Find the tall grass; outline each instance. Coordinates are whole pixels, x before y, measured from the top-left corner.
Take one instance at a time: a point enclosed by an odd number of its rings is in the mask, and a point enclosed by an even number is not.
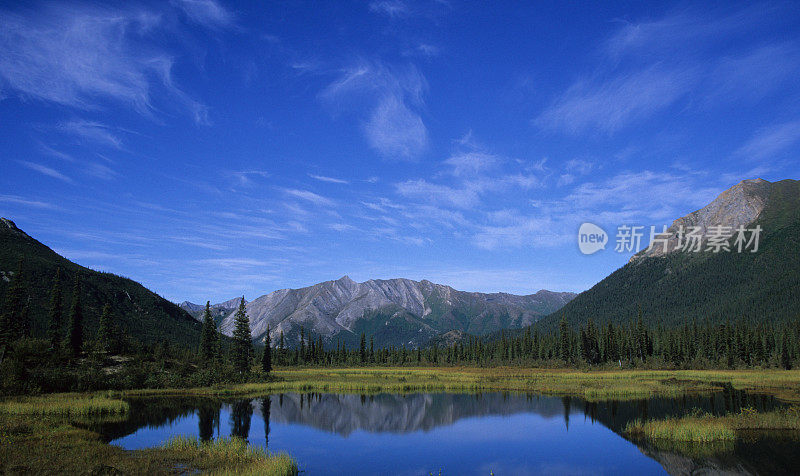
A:
[[[738,413],[715,417],[709,414],[695,415],[657,420],[629,422],[625,430],[629,435],[636,437],[642,437],[649,440],[669,440],[681,442],[694,442],[703,443],[736,440],[738,431],[747,430],[800,430],[800,407],[790,407],[773,411],[760,413],[752,409],[744,409]]]
[[[0,414],[17,415],[46,415],[70,417],[108,416],[126,414],[129,410],[128,402],[103,395],[57,394],[51,395],[13,399],[0,402]]]
[[[677,379],[674,372],[644,371],[616,371],[588,372],[573,370],[524,369],[520,368],[467,368],[457,367],[435,368],[335,368],[285,369],[274,372],[276,381],[193,389],[129,391],[128,395],[199,395],[255,397],[271,393],[294,391],[338,392],[343,393],[370,393],[385,392],[398,393],[446,391],[453,392],[510,391],[529,392],[554,395],[575,395],[594,401],[613,399],[638,399],[655,395],[674,396],[690,392],[710,392],[721,389],[717,376],[703,375]],[[794,378],[800,384],[800,372]]]
[[[204,466],[226,468],[210,474],[224,475],[231,474],[241,475],[245,474],[274,475],[295,475],[299,472],[296,463],[290,456],[280,453],[271,453],[264,449],[250,446],[244,439],[234,437],[218,439],[206,442],[202,442],[194,437],[175,436],[163,445],[163,449],[173,452],[180,457],[189,459],[193,461],[202,461]]]

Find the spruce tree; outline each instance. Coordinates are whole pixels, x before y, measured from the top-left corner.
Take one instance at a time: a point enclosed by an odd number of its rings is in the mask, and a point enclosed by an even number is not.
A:
[[[217,339],[215,326],[210,309],[210,303],[208,300],[207,302],[204,313],[201,335],[201,341],[199,350],[201,359],[203,362],[208,363],[214,358],[218,347],[216,340]]]
[[[250,360],[252,353],[252,338],[249,324],[249,320],[246,310],[244,297],[242,297],[234,317],[235,328],[233,334],[234,343],[233,354],[233,364],[235,369],[241,373],[249,372]]]
[[[375,362],[374,342],[374,335],[370,337],[369,357],[370,362]]]
[[[783,338],[781,356],[781,365],[783,369],[788,370],[792,370],[792,364],[789,349],[790,342],[789,341],[789,336],[788,332],[785,332]]]
[[[270,335],[270,330],[269,326],[268,326],[264,342],[264,350],[262,358],[262,370],[265,374],[269,374],[272,370],[271,342]]]
[[[111,307],[107,302],[103,308],[99,324],[98,334],[97,337],[100,348],[105,351],[109,351],[113,348],[112,343],[113,338],[111,328],[112,328],[111,315]]]
[[[366,338],[364,333],[361,334],[360,345],[360,361],[362,364],[366,362],[367,355],[366,354]]]
[[[80,283],[80,277],[76,275],[74,284],[72,306],[71,306],[68,342],[70,351],[76,356],[81,353],[83,346],[83,318],[80,295],[81,290]]]
[[[5,345],[9,344],[17,339],[21,336],[24,323],[22,322],[23,316],[23,310],[25,306],[23,278],[22,273],[22,260],[20,259],[18,263],[18,268],[8,289],[6,295],[2,316],[0,316],[0,345]]]
[[[61,344],[62,312],[62,298],[60,281],[61,279],[61,268],[58,268],[55,275],[54,284],[51,292],[50,315],[48,330],[48,338],[50,342],[50,347],[54,350],[58,349]]]
[[[566,320],[565,316],[562,316],[559,327],[559,346],[560,356],[562,360],[566,361],[570,361],[571,351],[571,342],[569,330]]]

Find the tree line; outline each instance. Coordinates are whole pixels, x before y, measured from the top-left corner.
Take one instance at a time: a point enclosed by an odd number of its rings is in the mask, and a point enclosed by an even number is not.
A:
[[[80,277],[74,279],[69,309],[64,309],[64,292],[61,286],[61,271],[57,269],[50,295],[49,319],[46,338],[32,336],[28,316],[30,311],[20,267],[6,293],[0,317],[0,393],[21,393],[119,388],[185,387],[249,381],[264,381],[274,366],[360,366],[367,365],[400,366],[456,365],[475,366],[512,365],[540,367],[618,368],[793,368],[800,359],[800,318],[794,322],[757,322],[749,318],[714,323],[692,320],[679,325],[646,324],[641,312],[627,323],[609,323],[598,327],[592,319],[575,328],[563,318],[555,330],[533,326],[489,336],[472,336],[447,344],[434,343],[424,347],[388,346],[376,347],[374,337],[361,334],[358,345],[350,349],[342,339],[332,343],[301,328],[299,338],[289,345],[281,330],[273,343],[268,328],[258,353],[253,343],[249,320],[243,298],[234,316],[232,337],[225,337],[213,321],[210,302],[206,303],[199,340],[195,348],[165,341],[152,345],[146,345],[128,338],[115,323],[113,308],[108,304],[103,306],[96,332],[91,334],[85,330]]]
[[[562,319],[557,331],[541,331],[534,325],[518,331],[501,331],[499,335],[484,337],[471,336],[448,345],[434,344],[426,347],[408,348],[404,345],[375,348],[373,338],[361,334],[358,348],[348,349],[346,344],[340,341],[327,346],[321,336],[315,337],[301,328],[299,343],[291,348],[286,347],[284,336],[280,333],[273,358],[278,366],[413,365],[519,365],[539,367],[656,368],[776,368],[791,369],[800,358],[800,321],[784,323],[757,323],[744,319],[716,324],[692,322],[678,326],[646,325],[640,313],[638,318],[627,323],[598,326],[591,320],[575,329]]]

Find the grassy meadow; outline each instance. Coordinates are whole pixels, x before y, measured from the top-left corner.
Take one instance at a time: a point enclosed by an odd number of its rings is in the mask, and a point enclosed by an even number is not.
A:
[[[124,396],[166,395],[255,396],[279,392],[302,391],[354,393],[457,392],[512,391],[537,393],[549,395],[578,396],[590,401],[638,399],[654,396],[675,396],[687,393],[701,393],[721,390],[725,384],[754,393],[771,394],[785,402],[800,403],[800,370],[789,371],[775,370],[744,370],[720,371],[716,370],[680,371],[630,370],[620,371],[584,371],[568,369],[530,369],[514,367],[472,368],[464,367],[369,368],[337,368],[279,369],[274,371],[270,382],[187,389],[165,389],[122,391],[116,394]]]

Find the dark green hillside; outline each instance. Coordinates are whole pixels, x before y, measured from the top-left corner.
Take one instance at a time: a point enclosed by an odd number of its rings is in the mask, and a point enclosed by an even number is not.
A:
[[[622,267],[557,311],[541,321],[539,325],[546,329],[554,329],[563,315],[572,326],[586,323],[590,317],[597,323],[614,322],[626,322],[636,318],[640,305],[645,321],[653,325],[661,322],[667,325],[681,324],[692,320],[716,322],[730,319],[749,318],[757,321],[783,321],[800,316],[800,181],[785,180],[773,184],[765,207],[756,221],[763,229],[758,253],[690,253],[674,252],[662,257],[647,257]]]
[[[114,321],[128,337],[141,342],[150,344],[162,341],[195,347],[199,341],[201,325],[182,309],[132,280],[111,274],[94,271],[76,264],[60,256],[49,248],[18,229],[10,220],[1,219],[0,224],[0,302],[4,302],[5,295],[11,281],[15,277],[21,258],[23,286],[28,300],[31,332],[34,336],[45,337],[47,328],[51,293],[57,268],[61,268],[61,286],[63,297],[63,311],[65,327],[72,300],[72,292],[75,276],[79,274],[81,282],[81,300],[84,316],[85,336],[92,339],[97,331],[101,310],[106,303],[111,305],[114,315]]]

